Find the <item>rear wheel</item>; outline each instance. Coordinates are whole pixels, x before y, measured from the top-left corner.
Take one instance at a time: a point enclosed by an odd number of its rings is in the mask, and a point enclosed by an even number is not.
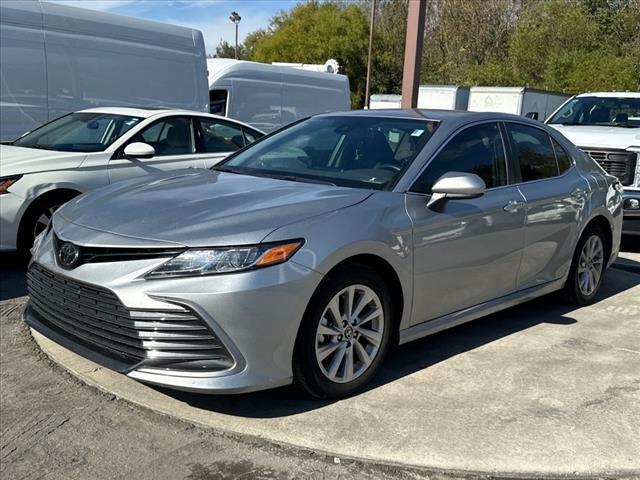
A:
[[[378,370],[389,347],[392,325],[391,310],[391,300],[385,283],[377,273],[363,266],[352,266],[333,273],[320,287],[312,299],[303,320],[296,344],[293,369],[295,383],[310,394],[322,398],[339,398],[353,394],[365,386]]]
[[[592,303],[596,296],[602,282],[606,267],[607,260],[606,255],[607,249],[604,235],[601,228],[594,226],[586,230],[579,241],[575,252],[567,281],[564,288],[565,296],[569,302],[580,306]]]

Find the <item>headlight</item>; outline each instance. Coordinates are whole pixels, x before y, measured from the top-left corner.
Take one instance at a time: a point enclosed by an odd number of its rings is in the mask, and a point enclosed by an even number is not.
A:
[[[284,242],[263,244],[247,246],[212,248],[200,248],[187,250],[161,265],[147,274],[145,278],[154,278],[172,276],[195,276],[237,272],[265,267],[285,262],[295,254],[304,242],[301,238]]]
[[[16,175],[12,176],[4,177],[0,178],[0,195],[8,193],[8,188],[9,188],[21,178],[22,178],[22,175]]]

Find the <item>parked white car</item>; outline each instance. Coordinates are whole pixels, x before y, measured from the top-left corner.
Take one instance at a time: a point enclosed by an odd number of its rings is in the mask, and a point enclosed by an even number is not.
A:
[[[640,236],[640,92],[601,92],[599,93],[584,93],[573,97],[556,110],[545,122],[560,132],[593,159],[608,173],[617,177],[624,187],[624,198],[623,207],[624,211],[623,234]]]
[[[29,250],[36,236],[46,228],[54,211],[70,199],[89,190],[122,180],[161,171],[185,168],[210,168],[231,153],[261,137],[264,133],[240,122],[205,113],[182,110],[163,110],[135,108],[93,108],[69,114],[52,121],[8,144],[0,145],[0,251]]]

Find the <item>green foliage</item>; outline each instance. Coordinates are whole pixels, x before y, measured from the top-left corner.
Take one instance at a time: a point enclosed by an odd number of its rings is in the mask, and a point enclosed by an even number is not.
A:
[[[289,12],[283,12],[272,18],[269,28],[257,38],[249,56],[252,60],[269,63],[275,61],[309,63],[323,63],[330,58],[336,59],[342,67],[342,71],[349,76],[353,104],[361,107],[364,96],[366,65],[366,53],[368,45],[368,22],[360,8],[354,3],[322,2],[312,1],[294,6]]]
[[[640,90],[640,0],[426,0],[428,4],[422,70],[422,83],[464,85],[520,85],[569,92],[604,90]],[[330,58],[336,58],[350,81],[353,107],[362,107],[364,97],[369,28],[370,0],[310,0],[272,18],[268,28],[255,31],[247,36],[240,50],[242,58],[269,63],[273,61],[309,63],[323,63]],[[371,93],[401,93],[408,0],[377,0]],[[215,55],[233,58],[233,47],[222,41]]]

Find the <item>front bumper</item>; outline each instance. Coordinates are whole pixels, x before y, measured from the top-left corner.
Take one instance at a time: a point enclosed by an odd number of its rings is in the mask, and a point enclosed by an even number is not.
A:
[[[17,247],[17,235],[25,200],[11,192],[8,193],[0,195],[0,251],[14,251]]]
[[[627,235],[640,236],[640,209],[632,210],[628,208],[623,208],[623,227],[622,234]],[[623,192],[623,207],[626,206],[626,201],[629,199],[637,199],[640,203],[640,190],[633,190],[625,188]]]
[[[150,259],[104,263],[84,264],[70,271],[61,269],[55,262],[51,233],[38,244],[33,261],[48,271],[70,280],[107,289],[115,295],[125,308],[142,311],[169,310],[181,306],[195,312],[219,338],[233,358],[233,366],[223,371],[192,371],[154,367],[142,364],[127,371],[96,349],[65,332],[55,331],[38,319],[31,301],[23,312],[24,321],[44,335],[67,348],[99,364],[115,370],[124,371],[130,377],[140,381],[186,391],[209,393],[238,393],[264,389],[290,383],[292,379],[292,356],[298,329],[308,301],[321,279],[321,275],[292,261],[271,267],[247,272],[213,276],[143,280],[142,275],[167,259]]]

